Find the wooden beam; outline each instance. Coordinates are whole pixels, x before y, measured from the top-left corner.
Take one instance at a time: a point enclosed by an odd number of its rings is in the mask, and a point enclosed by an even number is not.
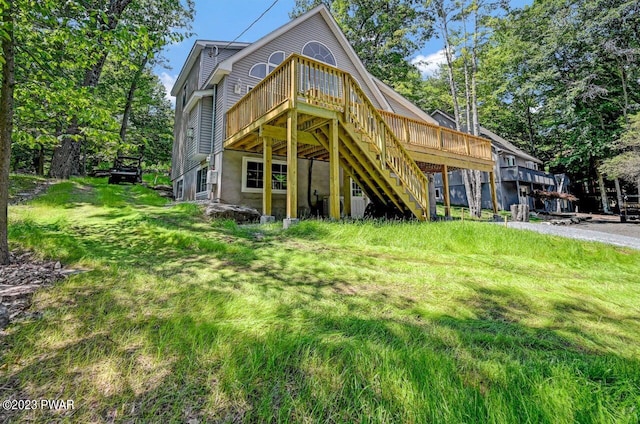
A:
[[[347,172],[346,168],[343,168],[342,177],[342,184],[343,206],[343,216],[346,218],[351,216],[351,180]]]
[[[263,215],[270,216],[272,215],[272,140],[268,137],[261,137],[263,142]]]
[[[441,165],[446,165],[450,167],[464,169],[474,169],[487,172],[491,172],[493,168],[493,161],[474,158],[448,152],[444,152],[419,146],[402,144],[412,158],[417,162],[423,162]]]
[[[283,127],[279,127],[270,125],[262,125],[259,133],[260,135],[280,140],[287,140],[287,128]],[[318,141],[314,138],[312,134],[302,131],[298,131],[298,142],[302,144],[307,144],[316,146],[320,145]]]
[[[368,187],[371,193],[384,204],[388,203],[385,196],[376,188],[376,184],[369,178],[370,174],[363,167],[361,163],[359,163],[357,159],[351,155],[350,151],[345,147],[344,143],[341,143],[339,149],[340,157],[350,166],[353,171],[353,174],[359,177],[355,179],[362,181],[364,186]],[[328,136],[323,128],[320,132],[327,140],[323,140],[319,135],[318,140],[323,144],[325,144],[325,149],[329,150],[328,141]]]
[[[397,206],[399,210],[403,210],[403,208],[397,199],[399,197],[392,192],[396,186],[386,180],[385,176],[380,171],[376,170],[375,165],[379,162],[374,153],[368,148],[361,148],[358,141],[356,139],[357,135],[351,132],[348,127],[344,126],[344,141],[342,145],[346,146],[350,153],[355,157],[359,164],[365,171],[377,184],[391,201]],[[358,169],[353,164],[354,169]]]
[[[489,171],[490,185],[491,195],[492,201],[492,205],[494,214],[498,214],[498,204],[496,190],[495,175],[493,171],[491,171],[490,173]]]
[[[340,190],[339,171],[340,167],[339,146],[338,121],[335,119],[330,121],[329,140],[329,158],[330,174],[329,178],[330,186],[330,217],[336,220],[340,220]]]
[[[450,200],[450,191],[448,173],[448,166],[444,165],[442,169],[443,188],[444,192],[444,199],[445,217],[449,218],[451,217]]]
[[[287,218],[292,219],[297,218],[297,209],[298,205],[297,200],[297,181],[298,177],[297,168],[297,148],[298,142],[297,137],[298,133],[297,128],[297,111],[294,109],[288,112],[287,125],[287,195],[286,212]]]
[[[330,120],[334,119],[338,119],[338,112],[336,111],[329,110],[319,106],[315,106],[307,103],[297,102],[297,108],[298,112],[302,114],[312,115],[315,117],[324,118]]]
[[[236,133],[237,134],[228,135],[224,143],[224,148],[233,148],[235,144],[251,133],[259,130],[259,127],[274,120],[291,108],[291,102],[286,102],[267,113]]]

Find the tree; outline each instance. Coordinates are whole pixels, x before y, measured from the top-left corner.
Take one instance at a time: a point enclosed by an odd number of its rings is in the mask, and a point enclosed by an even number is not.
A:
[[[605,161],[601,167],[601,171],[614,178],[619,178],[629,182],[634,182],[638,183],[640,180],[640,112],[629,117],[629,127],[620,137],[615,145],[621,153]]]
[[[11,140],[13,121],[13,94],[15,81],[14,76],[14,0],[3,0],[0,4],[2,16],[0,31],[2,54],[2,84],[0,88],[0,265],[5,265],[9,263],[9,252],[7,236],[8,222],[9,169],[11,149]]]
[[[97,88],[103,71],[108,59],[124,63],[130,66],[135,74],[145,67],[147,62],[168,42],[179,41],[183,35],[183,30],[193,15],[193,0],[187,0],[183,3],[178,0],[110,0],[106,3],[94,1],[79,3],[69,16],[64,16],[65,21],[72,25],[67,33],[74,35],[80,29],[92,46],[80,70],[78,84],[83,99],[90,99],[91,103],[99,105]],[[88,131],[82,125],[82,120],[111,116],[107,110],[92,110],[89,106],[90,113],[86,113],[84,108],[80,113],[72,115],[70,121],[61,135],[62,140],[59,146],[55,149],[51,163],[50,175],[54,177],[67,178],[78,169],[81,143]],[[134,77],[127,96],[130,103],[135,93]],[[120,123],[118,133],[126,134],[126,121]],[[121,112],[127,118],[128,113],[126,106]],[[71,37],[71,41],[75,41],[76,37]]]

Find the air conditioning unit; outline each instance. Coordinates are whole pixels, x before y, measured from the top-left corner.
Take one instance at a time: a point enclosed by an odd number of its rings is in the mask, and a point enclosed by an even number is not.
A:
[[[207,173],[207,178],[206,183],[209,184],[217,184],[218,176],[218,172],[213,170],[209,170]]]

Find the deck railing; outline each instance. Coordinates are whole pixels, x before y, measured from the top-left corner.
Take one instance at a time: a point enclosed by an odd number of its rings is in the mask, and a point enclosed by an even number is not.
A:
[[[298,102],[311,104],[339,112],[346,123],[352,124],[363,140],[373,146],[379,157],[383,168],[388,167],[401,181],[420,205],[427,206],[428,180],[413,160],[403,145],[414,145],[470,157],[491,160],[491,148],[488,140],[377,109],[371,102],[358,83],[350,74],[318,61],[297,55],[291,55],[231,108],[227,113],[227,137],[231,137],[258,119],[287,102],[294,108]]]
[[[356,82],[349,74],[345,74],[345,83],[350,94],[347,111],[344,116],[362,135],[363,140],[374,146],[380,158],[383,167],[388,167],[402,182],[404,186],[416,200],[419,205],[425,210],[428,204],[428,180],[424,174],[410,156],[385,120]]]
[[[443,127],[399,115],[385,111],[379,111],[387,123],[393,130],[396,136],[406,145],[422,146],[427,148],[445,151],[465,156],[469,156],[481,159],[491,160],[491,145],[489,140]]]
[[[353,110],[358,111],[363,102],[353,97],[355,90],[345,97],[345,86],[346,76],[353,80],[349,74],[326,64],[302,56],[292,55],[257,85],[230,109],[227,114],[227,137],[235,134],[258,118],[293,98],[292,94],[295,79],[296,100],[343,112],[347,105]],[[403,144],[419,146],[487,160],[491,160],[491,145],[489,140],[389,112],[378,110],[393,133]]]

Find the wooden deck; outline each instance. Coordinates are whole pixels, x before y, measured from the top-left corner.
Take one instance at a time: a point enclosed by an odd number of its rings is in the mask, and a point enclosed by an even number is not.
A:
[[[295,218],[297,207],[297,157],[330,162],[330,213],[333,218],[340,218],[339,196],[340,192],[339,170],[356,181],[371,197],[386,205],[392,205],[404,213],[410,213],[420,220],[429,219],[428,180],[423,172],[443,172],[446,181],[446,172],[455,168],[476,169],[493,173],[490,141],[485,139],[376,109],[350,74],[320,62],[293,54],[255,87],[227,112],[227,120],[225,148],[264,154],[265,165],[271,163],[271,155],[287,156],[288,170],[287,217]],[[265,187],[263,213],[268,216],[271,211],[271,187]],[[270,181],[270,166],[265,166],[265,181]]]

